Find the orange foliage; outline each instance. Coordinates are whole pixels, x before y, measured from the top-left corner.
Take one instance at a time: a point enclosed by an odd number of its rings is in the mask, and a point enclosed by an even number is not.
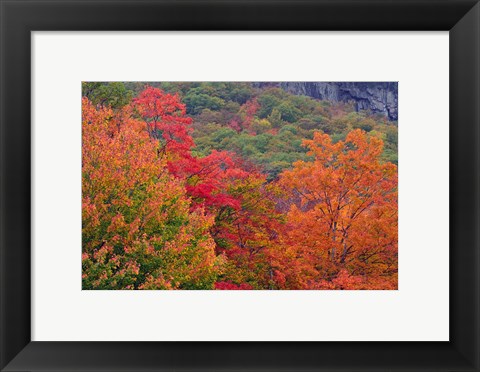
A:
[[[290,275],[292,282],[299,287],[315,289],[395,289],[397,285],[397,207],[397,167],[390,163],[381,163],[379,159],[383,145],[381,140],[374,137],[369,138],[362,130],[354,130],[347,136],[346,140],[333,144],[327,134],[316,133],[313,140],[303,141],[314,161],[308,162],[296,162],[292,170],[284,172],[281,178],[281,182],[284,188],[290,191],[292,205],[288,213],[288,230],[285,240],[285,251],[297,259],[299,270]]]
[[[131,109],[127,107],[115,114],[108,108],[96,108],[85,98],[82,109],[82,129],[83,133],[82,156],[82,180],[83,288],[110,289],[141,289],[210,288],[215,280],[216,262],[213,241],[208,232],[213,222],[212,217],[206,217],[200,209],[190,213],[190,201],[181,183],[168,172],[165,160],[158,155],[159,143],[150,137],[145,129],[145,122],[131,118]]]

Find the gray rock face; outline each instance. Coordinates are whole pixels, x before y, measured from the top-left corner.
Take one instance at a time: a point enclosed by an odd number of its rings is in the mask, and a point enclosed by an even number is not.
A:
[[[323,100],[327,100],[335,102],[354,102],[356,110],[369,110],[375,113],[381,113],[389,118],[389,120],[398,120],[398,82],[280,82],[275,84],[290,93],[298,95],[304,95]]]

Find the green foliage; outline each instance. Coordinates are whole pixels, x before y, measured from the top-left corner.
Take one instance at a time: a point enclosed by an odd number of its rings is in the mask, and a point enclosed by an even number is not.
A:
[[[110,82],[106,83],[100,82],[82,82],[82,96],[87,97],[94,105],[108,106],[114,109],[118,109],[128,104],[131,100],[133,96],[133,91],[126,88],[124,83],[120,82]]]
[[[343,104],[333,104],[327,101],[316,100],[309,97],[292,95],[278,88],[263,88],[254,90],[239,83],[200,83],[195,86],[191,85],[187,90],[183,89],[183,93],[187,99],[187,107],[195,112],[192,116],[194,120],[193,136],[196,144],[195,153],[206,157],[212,150],[235,152],[267,173],[269,180],[275,179],[280,172],[291,167],[293,162],[307,159],[305,148],[301,146],[302,139],[312,139],[314,131],[321,131],[330,135],[334,142],[342,141],[351,130],[361,129],[373,136],[379,136],[386,142],[382,160],[397,163],[397,128],[395,123],[386,121],[382,117],[370,115],[364,112],[355,112],[353,105]],[[259,106],[250,123],[244,123],[242,117],[247,97],[251,99],[255,98]],[[199,99],[192,104],[192,97],[197,98],[199,94],[210,94],[209,102]],[[244,92],[243,99],[239,98],[239,92]]]
[[[206,109],[215,110],[215,111],[220,109],[224,106],[225,102],[223,99],[202,93],[192,92],[184,97],[184,102],[187,106],[187,114],[192,115],[199,114],[202,110]]]
[[[268,119],[271,124],[272,122],[273,127],[278,128],[280,128],[284,124],[281,113],[277,108],[273,108],[270,114],[268,115]]]
[[[294,161],[306,159],[306,150],[300,144],[303,139],[312,139],[314,131],[320,131],[330,135],[333,142],[343,141],[349,132],[355,129],[361,129],[371,136],[379,136],[385,142],[382,160],[398,164],[398,133],[396,123],[387,121],[384,117],[356,111],[351,104],[338,104],[290,94],[279,88],[273,87],[255,88],[251,83],[235,82],[161,82],[148,84],[170,93],[178,94],[187,107],[187,114],[193,118],[193,136],[196,146],[192,152],[198,156],[208,156],[212,150],[236,152],[246,160],[264,170],[268,175],[268,179],[273,179],[283,170],[291,167]],[[132,93],[136,94],[145,88],[146,82],[129,83],[83,83],[82,92],[96,104],[104,102],[113,107],[121,107],[128,101]],[[255,99],[259,108],[247,122],[245,116],[246,104]]]
[[[264,118],[272,114],[273,109],[277,107],[281,102],[281,99],[273,95],[267,93],[262,95],[258,98],[258,102],[260,103],[261,107],[258,113],[259,118]]]
[[[292,123],[296,121],[300,118],[302,117],[302,112],[294,106],[289,102],[283,102],[277,107],[280,112],[282,120],[283,120],[287,122]]]

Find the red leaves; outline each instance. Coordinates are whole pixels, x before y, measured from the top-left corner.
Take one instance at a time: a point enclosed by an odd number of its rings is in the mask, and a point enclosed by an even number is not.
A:
[[[230,206],[236,209],[240,208],[240,201],[230,195],[227,189],[229,184],[237,179],[241,179],[247,177],[248,173],[236,167],[235,162],[228,152],[221,152],[213,151],[208,157],[200,158],[194,157],[190,155],[184,157],[182,160],[175,163],[171,163],[169,168],[173,174],[186,181],[186,188],[189,194],[194,199],[194,207],[204,206],[208,210],[223,206]]]
[[[192,156],[191,149],[194,145],[190,132],[191,118],[187,117],[185,105],[181,103],[178,95],[170,95],[157,88],[147,87],[133,102],[135,107],[147,125],[148,133],[154,138],[160,139],[163,146],[161,150],[167,157],[169,171],[178,178],[185,181],[186,190],[193,200],[193,208],[202,207],[209,209],[224,206],[229,206],[236,209],[240,208],[240,202],[228,194],[227,187],[228,183],[235,179],[247,177],[247,172],[237,168],[234,159],[226,152],[220,152],[214,151],[209,155],[203,158]]]
[[[241,108],[238,115],[237,115],[229,121],[228,126],[234,130],[239,133],[243,130],[246,130],[250,132],[250,129],[254,120],[255,115],[260,107],[260,105],[256,99],[253,99],[246,102]]]
[[[241,116],[243,120],[242,125],[243,129],[249,130],[252,124],[255,115],[260,107],[260,105],[256,99],[252,99],[252,100],[247,101],[242,107],[240,111],[241,112]]]
[[[168,94],[159,89],[151,87],[146,87],[146,89],[140,93],[138,97],[133,100],[133,105],[147,125],[148,133],[153,137],[162,140],[163,148],[164,151],[171,151],[181,153],[189,151],[194,144],[190,134],[191,130],[190,126],[192,122],[191,118],[186,117],[186,109],[185,105],[181,103],[178,95],[174,95]]]

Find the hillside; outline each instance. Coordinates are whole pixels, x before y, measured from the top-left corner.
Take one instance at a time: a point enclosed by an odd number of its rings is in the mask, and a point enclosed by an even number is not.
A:
[[[278,83],[216,82],[112,83],[86,82],[82,86],[82,289],[247,290],[303,289],[318,290],[398,289],[398,211],[397,124],[383,113],[359,109],[359,101],[342,102],[346,87],[335,93],[339,102],[298,94],[311,83]],[[367,84],[361,88],[375,90]]]
[[[187,108],[187,114],[193,118],[193,137],[196,145],[194,152],[200,156],[206,156],[213,150],[227,150],[235,153],[259,167],[269,175],[269,179],[273,179],[283,170],[290,167],[296,160],[306,160],[306,150],[301,144],[303,139],[311,139],[315,131],[322,131],[330,135],[334,142],[343,140],[352,129],[359,128],[372,135],[381,137],[385,144],[382,159],[398,165],[397,146],[397,122],[387,116],[379,108],[376,112],[370,109],[375,104],[380,108],[380,96],[384,96],[389,111],[391,118],[396,114],[397,92],[395,83],[242,83],[228,82],[156,83],[137,82],[125,84],[125,89],[135,95],[148,84],[170,93],[178,93]],[[356,101],[346,99],[349,97],[357,97]]]

